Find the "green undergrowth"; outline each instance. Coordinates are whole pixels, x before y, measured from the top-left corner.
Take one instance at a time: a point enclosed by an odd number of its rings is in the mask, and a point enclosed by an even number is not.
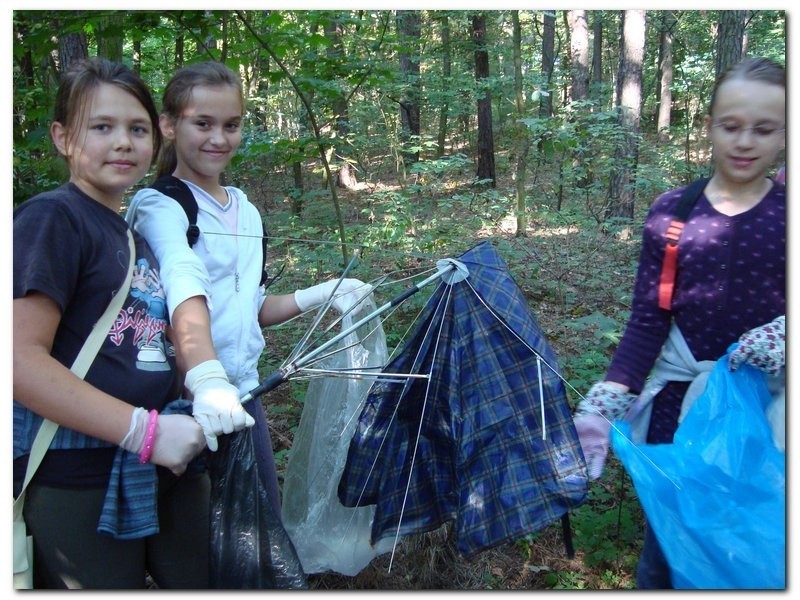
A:
[[[526,236],[515,235],[512,187],[491,189],[475,187],[468,178],[433,172],[418,177],[416,185],[375,187],[344,194],[340,200],[349,219],[346,226],[348,258],[359,252],[347,275],[377,284],[375,295],[379,306],[410,283],[389,286],[388,282],[433,266],[438,258],[458,255],[487,238],[496,245],[555,353],[566,384],[568,402],[574,407],[593,382],[603,376],[627,318],[638,250],[637,222],[632,224],[633,234],[624,239],[603,229],[576,204],[556,210],[545,197],[534,200],[526,214]],[[451,529],[401,539],[393,557],[380,556],[355,578],[326,573],[309,578],[313,589],[626,589],[634,587],[635,566],[642,540],[643,516],[629,479],[612,455],[602,478],[591,484],[587,501],[570,513],[575,556],[567,558],[559,522],[531,537],[484,552],[469,561],[457,555]],[[267,221],[272,239],[269,246],[270,266],[287,265],[271,292],[284,293],[339,276],[346,265],[335,227],[331,200],[322,196],[306,200],[300,216],[289,216],[288,197],[274,197]],[[307,384],[290,380],[265,397],[279,471],[282,477],[302,410]],[[311,316],[265,330],[267,345],[260,367],[264,376],[278,367],[307,329]],[[420,292],[382,323],[390,350],[404,340],[427,296]],[[435,184],[423,185],[426,177]]]

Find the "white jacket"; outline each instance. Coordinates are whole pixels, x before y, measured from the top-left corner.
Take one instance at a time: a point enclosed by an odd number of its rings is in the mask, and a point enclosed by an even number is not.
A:
[[[225,210],[217,204],[200,188],[184,180],[193,192],[198,203],[197,225],[200,230],[199,239],[193,248],[189,247],[186,236],[188,218],[178,202],[151,188],[144,188],[135,194],[126,213],[126,221],[147,240],[160,264],[162,283],[166,296],[170,319],[175,308],[189,297],[204,295],[210,312],[212,341],[219,359],[226,371],[229,379],[244,394],[258,385],[258,361],[265,345],[263,334],[258,322],[258,314],[265,297],[260,281],[263,266],[261,237],[263,233],[261,217],[257,209],[239,188],[226,187],[232,200],[227,209],[239,208],[235,235],[227,232],[221,216]]]

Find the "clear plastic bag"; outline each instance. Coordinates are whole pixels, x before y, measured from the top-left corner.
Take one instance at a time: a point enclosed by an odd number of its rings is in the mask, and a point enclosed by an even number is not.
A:
[[[627,423],[617,422],[612,431],[613,447],[632,479],[648,519],[670,566],[673,586],[677,588],[712,589],[785,589],[785,454],[776,446],[764,409],[773,401],[763,373],[747,365],[730,372],[727,355],[719,360],[711,373],[706,387],[676,431],[673,444],[635,445],[630,440],[630,429]]]
[[[391,543],[386,541],[374,546],[369,542],[375,507],[347,508],[340,503],[337,493],[338,484],[347,456],[347,449],[372,380],[333,376],[312,380],[309,385],[299,426],[295,434],[284,480],[282,509],[284,525],[293,542],[306,574],[333,571],[349,576],[357,575],[377,555],[391,550]],[[374,319],[346,337],[339,345],[345,349],[327,358],[322,368],[340,368],[361,369],[385,364],[388,357],[385,338],[379,319]],[[357,309],[344,317],[341,325],[344,330],[376,308],[374,302],[367,298]]]

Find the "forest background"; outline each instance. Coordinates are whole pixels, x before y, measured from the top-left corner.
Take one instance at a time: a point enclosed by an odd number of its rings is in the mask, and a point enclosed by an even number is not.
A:
[[[174,69],[197,60],[221,60],[237,71],[244,81],[248,105],[243,143],[224,180],[245,190],[269,223],[269,261],[273,271],[285,266],[272,291],[286,292],[337,276],[358,248],[360,256],[350,275],[366,280],[460,254],[482,239],[495,242],[559,359],[571,405],[603,374],[627,319],[643,218],[656,195],[709,172],[709,148],[702,121],[717,72],[746,55],[766,56],[786,63],[787,14],[780,10],[159,10],[14,10],[13,15],[13,206],[66,180],[66,169],[50,144],[48,130],[58,75],[78,58],[98,54],[130,64],[150,84],[157,100]],[[603,478],[591,485],[588,502],[571,513],[575,557],[567,557],[558,525],[466,560],[456,552],[451,527],[401,540],[389,571],[387,556],[378,557],[355,578],[326,574],[310,577],[315,589],[623,589],[635,586],[635,564],[641,544],[642,515],[630,480],[613,458]],[[293,381],[265,396],[279,468],[283,473],[303,407],[307,382]],[[262,367],[265,374],[277,368],[309,324],[295,321],[268,331]],[[388,343],[397,344],[425,299],[416,297],[384,323]]]

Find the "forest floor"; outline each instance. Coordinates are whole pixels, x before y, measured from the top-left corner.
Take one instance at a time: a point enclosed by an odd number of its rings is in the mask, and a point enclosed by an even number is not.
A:
[[[612,455],[603,478],[591,484],[589,500],[573,516],[574,557],[568,558],[560,521],[527,538],[486,550],[469,559],[458,554],[452,522],[426,534],[401,537],[393,553],[380,555],[354,577],[329,572],[309,575],[310,588],[317,590],[519,590],[542,589],[629,589],[634,587],[635,563],[641,543],[641,515],[631,485]],[[609,321],[619,329],[629,308],[623,298],[632,286],[638,244],[601,233],[598,228],[584,227],[569,218],[555,224],[531,218],[526,237],[515,237],[515,220],[502,210],[476,227],[472,203],[460,207],[466,214],[453,214],[453,204],[442,202],[442,215],[430,213],[430,206],[438,206],[435,198],[422,209],[428,219],[472,228],[448,232],[443,251],[463,251],[483,239],[490,239],[503,246],[509,269],[528,300],[533,313],[558,357],[563,371],[577,392],[585,392],[604,367],[612,345],[603,337]],[[294,386],[280,386],[263,398],[270,419],[272,439],[281,478],[302,410],[301,395]],[[366,207],[375,212],[375,186],[360,192],[341,192],[348,226],[359,223]],[[262,211],[274,217],[272,235],[284,233],[278,214],[287,212],[288,199],[273,189],[248,194],[263,199]],[[279,328],[267,330],[267,365],[277,359],[296,332]],[[285,274],[279,293],[305,284]],[[514,182],[504,182],[505,193],[510,197]],[[304,215],[303,225],[308,228],[315,217]],[[568,392],[570,404],[576,402],[576,394]],[[356,272],[354,276],[367,280],[367,275]],[[379,260],[371,268],[380,270]]]

